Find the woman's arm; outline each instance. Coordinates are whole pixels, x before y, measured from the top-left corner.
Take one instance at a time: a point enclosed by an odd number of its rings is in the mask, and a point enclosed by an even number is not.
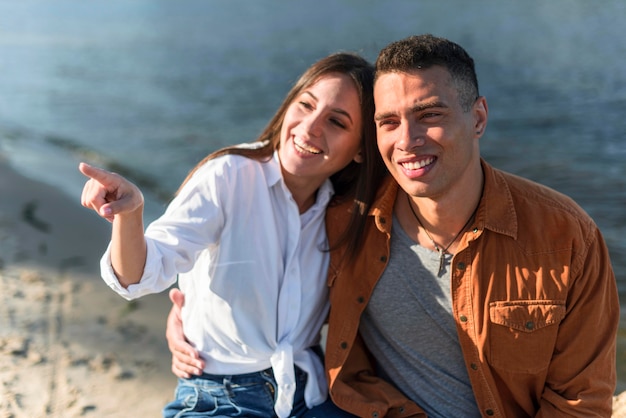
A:
[[[143,273],[147,253],[144,235],[143,216],[144,199],[142,193],[134,184],[117,174],[81,163],[78,169],[89,178],[83,189],[81,200],[82,205],[92,209],[102,217],[112,222],[111,253],[111,261],[113,268],[120,283],[124,288],[139,282]]]

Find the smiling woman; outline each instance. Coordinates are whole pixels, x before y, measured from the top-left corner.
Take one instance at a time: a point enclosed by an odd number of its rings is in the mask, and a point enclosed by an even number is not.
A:
[[[201,376],[179,381],[176,399],[164,408],[164,417],[174,417],[181,411],[192,411],[210,416],[248,415],[261,417],[303,415],[308,409],[323,405],[325,416],[345,416],[327,400],[327,386],[319,351],[320,331],[328,313],[328,289],[325,282],[329,261],[324,212],[331,200],[353,202],[353,216],[344,239],[355,248],[360,242],[359,235],[383,170],[374,144],[372,95],[373,67],[355,54],[341,53],[328,56],[311,66],[293,87],[264,132],[254,143],[226,148],[209,155],[193,169],[162,217],[151,223],[143,234],[143,195],[135,185],[119,175],[82,163],[79,170],[89,178],[83,190],[82,204],[112,222],[113,231],[110,245],[101,262],[103,279],[121,296],[131,299],[168,289],[177,279],[186,299],[182,317],[185,335],[204,362]],[[222,391],[229,401],[214,408]]]

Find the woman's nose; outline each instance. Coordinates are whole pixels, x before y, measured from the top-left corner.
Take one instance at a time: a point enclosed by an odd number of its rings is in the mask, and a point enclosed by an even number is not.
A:
[[[314,112],[305,117],[302,122],[304,128],[307,133],[312,136],[319,137],[322,133],[322,116]]]

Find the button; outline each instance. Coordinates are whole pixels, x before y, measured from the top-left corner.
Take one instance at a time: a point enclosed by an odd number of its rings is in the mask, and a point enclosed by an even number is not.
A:
[[[534,322],[530,321],[526,322],[525,326],[527,330],[533,330],[534,328]]]
[[[472,231],[474,232],[472,233],[477,233],[479,231],[477,227],[474,227]]]
[[[387,256],[384,255],[380,257],[380,261],[382,262],[386,262],[387,260]]]
[[[340,346],[342,349],[346,349],[348,346],[347,342],[342,342],[341,341]]]
[[[401,414],[405,412],[405,411],[404,407],[400,407],[399,410],[399,411]]]
[[[381,224],[385,224],[386,222],[386,218],[382,217],[381,216],[380,221]]]
[[[470,367],[474,370],[478,370],[478,365],[475,363],[471,363]]]
[[[467,323],[468,319],[465,315],[461,315],[459,319],[460,319],[460,321],[465,323],[466,321]]]
[[[357,299],[357,302],[360,304],[364,303],[364,298],[363,296],[359,296]]]
[[[494,415],[494,411],[492,409],[488,409],[485,411],[486,415],[491,416],[492,416]]]
[[[458,263],[457,264],[457,268],[458,270],[462,270],[462,271],[466,269],[466,264],[464,262],[460,262]]]
[[[373,418],[377,418],[379,417],[379,413],[377,412],[373,412],[372,415]]]

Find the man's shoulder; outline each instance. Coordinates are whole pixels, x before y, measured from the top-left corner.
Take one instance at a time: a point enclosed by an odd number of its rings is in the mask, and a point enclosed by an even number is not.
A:
[[[492,168],[494,177],[498,188],[505,187],[510,197],[512,206],[521,225],[528,231],[533,230],[533,224],[542,229],[546,224],[557,226],[562,233],[578,231],[586,235],[597,228],[594,221],[581,206],[570,197],[548,186],[518,175]]]
[[[508,186],[514,200],[519,204],[527,204],[535,207],[539,206],[546,210],[555,210],[569,213],[573,216],[587,218],[588,216],[581,206],[570,197],[563,193],[548,186],[527,178],[514,174],[500,170],[494,169],[499,173]]]

